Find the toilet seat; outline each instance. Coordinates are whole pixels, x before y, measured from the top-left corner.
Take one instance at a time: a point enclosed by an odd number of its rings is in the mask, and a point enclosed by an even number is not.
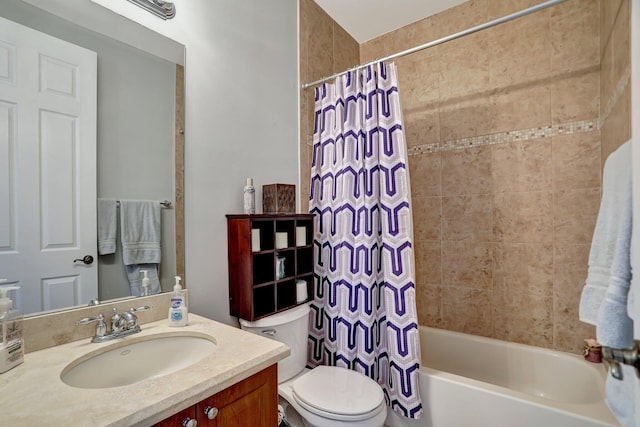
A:
[[[292,384],[292,394],[297,403],[310,412],[332,419],[346,421],[357,421],[373,417],[384,408],[384,396],[380,387],[376,382],[364,375],[344,368],[323,366],[318,366],[295,380]]]

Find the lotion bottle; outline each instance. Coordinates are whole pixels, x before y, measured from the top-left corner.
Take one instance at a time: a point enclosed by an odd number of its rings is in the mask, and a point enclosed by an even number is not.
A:
[[[142,285],[142,296],[148,296],[149,294],[150,279],[148,277],[148,271],[146,270],[141,270],[139,271],[143,274]]]
[[[175,284],[173,290],[174,291],[171,297],[168,319],[169,321],[169,326],[176,327],[186,326],[188,323],[188,312],[184,295],[184,293],[180,284],[181,276],[175,276]]]
[[[13,309],[13,301],[7,297],[8,290],[16,290],[20,288],[16,286],[0,286],[0,321],[2,332],[0,346],[0,373],[3,373],[22,363],[24,359],[23,320],[23,315],[20,311]]]
[[[247,178],[246,183],[244,187],[244,214],[255,214],[255,189],[253,185],[253,178]]]

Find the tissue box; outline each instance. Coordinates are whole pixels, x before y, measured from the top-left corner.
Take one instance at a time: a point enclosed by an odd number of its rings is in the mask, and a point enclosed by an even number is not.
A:
[[[263,213],[267,214],[290,213],[295,213],[296,207],[295,185],[285,184],[271,184],[262,186],[262,205]]]

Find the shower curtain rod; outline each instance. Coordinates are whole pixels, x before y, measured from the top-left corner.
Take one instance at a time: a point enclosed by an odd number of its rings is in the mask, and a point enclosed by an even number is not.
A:
[[[382,61],[386,61],[394,59],[413,53],[480,31],[512,20],[538,11],[561,3],[567,0],[550,0],[539,4],[485,23],[464,30],[433,41],[378,59],[365,63],[335,74],[320,79],[312,82],[301,85],[302,89],[308,88],[335,78],[344,74],[364,68]]]

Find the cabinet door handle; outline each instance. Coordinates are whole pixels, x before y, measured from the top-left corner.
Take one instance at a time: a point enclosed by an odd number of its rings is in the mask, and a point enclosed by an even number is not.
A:
[[[204,413],[210,421],[216,418],[218,414],[219,411],[218,408],[214,407],[207,406],[204,410]]]
[[[182,423],[183,427],[197,427],[197,419],[185,418]]]

